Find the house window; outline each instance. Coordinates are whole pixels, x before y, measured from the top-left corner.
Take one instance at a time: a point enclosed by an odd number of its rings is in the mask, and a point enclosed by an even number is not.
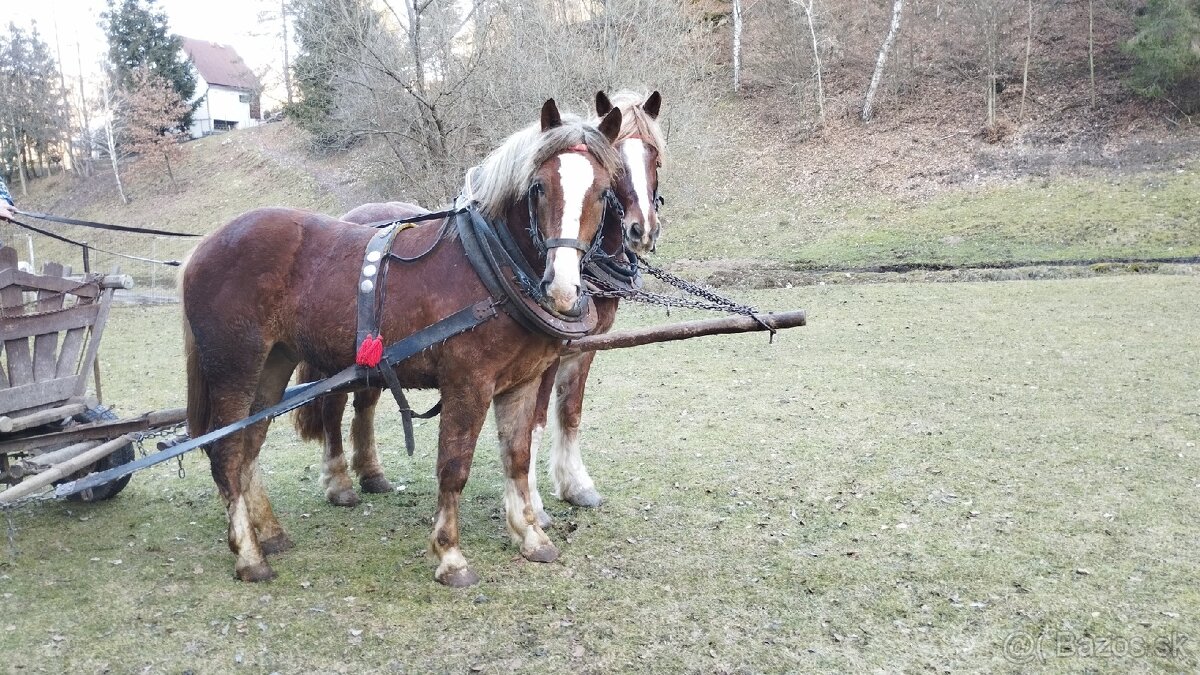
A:
[[[240,93],[239,96],[239,103],[251,103],[251,95],[248,93]]]

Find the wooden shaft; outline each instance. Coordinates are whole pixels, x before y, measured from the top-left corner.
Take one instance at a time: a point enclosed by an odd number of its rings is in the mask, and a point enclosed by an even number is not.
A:
[[[66,419],[87,409],[86,405],[81,402],[44,410],[13,418],[0,415],[0,432],[12,432]]]
[[[62,462],[73,458],[93,448],[98,447],[101,443],[98,441],[84,441],[25,460],[23,462],[46,468],[50,468]]]
[[[172,426],[186,420],[186,408],[175,408],[148,413],[131,419],[108,421],[102,421],[70,428],[64,431],[13,440],[0,440],[0,453],[13,454],[22,452],[36,454],[40,448],[61,446],[89,439],[102,439],[123,433],[145,431],[165,426]]]
[[[25,476],[41,473],[58,463],[74,457],[100,445],[99,441],[85,441],[49,452],[39,456],[18,461],[11,465],[8,472],[10,477],[19,480]]]
[[[586,352],[632,347],[653,343],[680,340],[709,335],[762,331],[768,329],[752,317],[738,316],[725,318],[682,322],[673,324],[621,331],[585,337],[567,344],[561,352],[565,355]],[[775,314],[764,314],[758,315],[767,325],[778,330],[806,325],[806,315],[803,309]]]
[[[17,485],[0,493],[0,503],[11,502],[32,494],[58,480],[63,479],[113,453],[133,440],[133,434],[126,434],[103,444],[89,451],[61,463],[46,471],[28,479]]]

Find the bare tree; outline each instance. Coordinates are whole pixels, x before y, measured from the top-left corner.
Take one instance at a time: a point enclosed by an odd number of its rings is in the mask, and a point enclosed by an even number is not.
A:
[[[733,24],[733,88],[735,93],[740,92],[741,84],[741,43],[743,26],[742,11],[742,4],[741,0],[733,0],[732,18]]]
[[[1091,107],[1095,107],[1097,97],[1095,75],[1094,48],[1094,5],[1093,0],[1088,0],[1088,56],[1090,80],[1091,102]]]
[[[1018,120],[1023,120],[1023,116],[1028,86],[1029,69],[1031,50],[1031,44],[1033,28],[1033,15],[1032,0],[1027,0],[1027,30],[1021,98],[1018,116]]]
[[[874,72],[865,98],[861,117],[863,122],[868,122],[872,119],[874,98],[887,62],[888,55],[900,31],[903,6],[903,0],[894,0],[892,18],[889,31],[882,44],[877,60]]]
[[[179,142],[184,133],[177,126],[178,121],[189,107],[165,78],[157,75],[147,67],[140,66],[134,70],[132,87],[126,95],[124,110],[127,120],[128,151],[141,157],[141,165],[152,159],[162,159],[172,185],[177,187],[172,168],[172,158],[177,162],[183,153]]]
[[[810,33],[814,64],[814,75],[817,86],[817,101],[820,125],[824,126],[825,122],[823,76],[820,55],[819,43],[814,21],[814,8],[815,0],[792,0],[802,8],[805,14]]]
[[[107,145],[107,154],[110,161],[118,194],[123,204],[128,204],[129,200],[124,190],[120,172],[120,160],[119,147],[117,142],[116,119],[116,112],[113,97],[107,81],[103,81],[101,94],[104,118],[104,128]]]

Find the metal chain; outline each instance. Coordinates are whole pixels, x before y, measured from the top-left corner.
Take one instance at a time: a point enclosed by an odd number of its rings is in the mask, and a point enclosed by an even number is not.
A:
[[[13,523],[11,513],[11,508],[6,507],[4,510],[6,522],[7,539],[10,555],[16,555],[20,552],[16,548],[16,535],[17,531]]]
[[[144,432],[133,434],[133,442],[137,444],[139,456],[145,457],[150,454],[146,449],[144,445],[145,441],[152,438],[178,435],[179,431],[186,425],[186,422],[180,422],[173,425],[158,428],[152,431]],[[177,458],[178,467],[177,472],[179,478],[182,479],[186,477],[186,471],[183,462],[183,456],[179,455]]]
[[[719,294],[714,291],[683,279],[663,269],[652,266],[642,258],[638,256],[638,265],[648,273],[662,281],[683,291],[705,299],[717,306],[726,308],[728,312],[751,316],[759,312],[756,308],[736,302]]]
[[[704,299],[699,300],[647,291],[639,288],[616,288],[598,279],[589,279],[594,287],[589,293],[594,297],[623,299],[668,307],[679,307],[744,315],[754,319],[770,332],[772,341],[776,330],[760,318],[758,310],[752,306],[743,304],[721,295],[712,290],[681,278],[665,270],[649,264],[643,258],[637,257],[637,267],[647,272],[661,281],[686,293]]]

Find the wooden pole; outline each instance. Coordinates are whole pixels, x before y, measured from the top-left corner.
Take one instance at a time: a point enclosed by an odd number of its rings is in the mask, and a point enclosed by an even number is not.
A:
[[[103,444],[89,451],[61,463],[46,471],[28,479],[17,485],[0,493],[0,503],[12,502],[32,494],[56,481],[67,477],[106,457],[133,440],[133,434],[126,434]]]
[[[674,341],[709,335],[762,331],[768,329],[753,318],[746,316],[692,321],[588,336],[570,343],[561,351],[565,355],[638,346],[652,343]],[[769,327],[779,330],[806,325],[806,313],[802,310],[773,314],[758,315]]]

